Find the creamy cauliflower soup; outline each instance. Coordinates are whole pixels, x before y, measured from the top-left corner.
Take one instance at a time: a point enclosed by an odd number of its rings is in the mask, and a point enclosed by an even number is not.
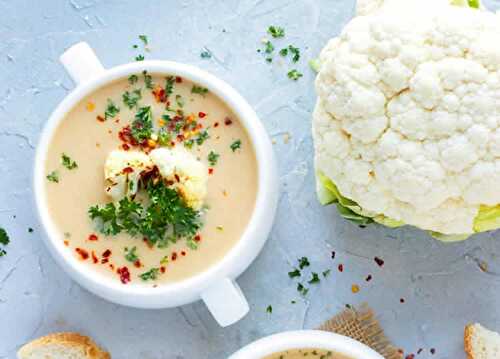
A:
[[[262,359],[302,359],[306,358],[311,359],[354,359],[349,357],[326,350],[314,349],[291,349],[281,352],[277,353],[267,356]]]
[[[51,216],[69,253],[85,263],[91,270],[125,284],[150,285],[180,281],[203,271],[217,262],[238,242],[253,212],[258,184],[256,158],[248,135],[236,116],[226,104],[205,88],[179,77],[150,74],[143,72],[115,82],[96,91],[77,104],[67,115],[53,135],[48,151],[46,165],[46,195]]]

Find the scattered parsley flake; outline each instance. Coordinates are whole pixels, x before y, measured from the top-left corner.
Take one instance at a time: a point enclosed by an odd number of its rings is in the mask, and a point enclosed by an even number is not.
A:
[[[10,242],[10,240],[6,230],[0,227],[0,244],[2,244],[4,246],[8,245]],[[0,249],[0,257],[2,257],[6,255],[7,253],[5,249],[1,248]]]
[[[299,282],[297,286],[297,290],[302,296],[306,296],[309,290],[309,289],[305,287],[300,283]]]
[[[300,59],[300,49],[291,45],[290,44],[288,48],[292,56],[292,61],[295,63],[299,61]]]
[[[148,37],[145,35],[139,35],[138,38],[142,41],[145,46],[147,46],[149,44]]]
[[[155,280],[157,279],[160,272],[159,268],[151,268],[150,270],[139,275],[140,278],[144,281]]]
[[[183,108],[185,104],[184,100],[181,95],[177,94],[175,97],[175,100],[178,107]]]
[[[191,93],[198,94],[204,96],[210,91],[206,88],[200,86],[194,85],[193,86],[191,90]]]
[[[269,26],[268,30],[266,31],[274,38],[281,38],[285,36],[285,31],[283,27],[275,26]]]
[[[312,278],[307,282],[310,284],[316,284],[320,282],[320,279],[318,274],[314,272],[312,273],[310,274],[312,274]]]
[[[151,89],[153,89],[154,85],[152,80],[152,76],[148,74],[149,73],[145,70],[144,69],[143,74],[144,81],[146,88]]]
[[[198,243],[192,238],[188,238],[186,242],[187,247],[193,250],[197,250],[198,248]]]
[[[105,120],[116,117],[119,112],[120,112],[120,108],[118,108],[112,100],[108,98],[107,100],[107,104],[105,112],[105,117],[104,115]]]
[[[139,56],[138,54],[135,58],[135,61],[144,61],[145,59],[145,58],[141,53]]]
[[[234,152],[239,149],[241,149],[241,140],[239,139],[237,140],[235,140],[230,146],[231,150]]]
[[[134,84],[138,82],[138,76],[135,74],[133,74],[129,76],[128,79],[129,84],[133,85]]]
[[[122,95],[122,99],[125,105],[130,109],[132,109],[137,106],[139,102],[142,98],[141,89],[136,89],[132,91],[131,92],[127,91]]]
[[[325,278],[329,276],[331,272],[331,270],[329,269],[322,272],[323,277],[325,277]]]
[[[299,259],[298,258],[299,266],[299,267],[301,270],[305,268],[305,267],[309,267],[310,265],[310,263],[307,257],[303,257]]]
[[[131,126],[131,133],[135,140],[141,143],[146,140],[150,138],[153,130],[153,116],[152,111],[150,106],[145,107],[141,107],[136,114]]]
[[[288,276],[291,278],[293,278],[300,277],[301,275],[301,274],[300,270],[296,268],[292,271],[288,272]]]
[[[284,48],[280,50],[279,53],[281,56],[286,57],[288,54],[288,48]]]
[[[296,81],[304,75],[302,74],[295,69],[292,70],[290,70],[287,75],[290,79]]]
[[[214,152],[215,151],[210,151],[209,155],[208,156],[208,161],[210,165],[212,167],[216,165],[220,156],[221,155]]]
[[[62,153],[61,160],[62,165],[68,169],[68,170],[72,170],[78,168],[78,164],[67,155],[64,153]]]
[[[270,54],[274,51],[275,48],[273,44],[268,40],[264,43],[265,47],[265,53]]]
[[[136,252],[137,251],[137,247],[130,248],[132,249],[125,248],[125,259],[130,262],[134,263],[138,261],[139,259],[139,258]]]
[[[206,130],[202,132],[201,132],[197,138],[196,137],[196,142],[198,146],[200,146],[210,137],[207,131]]]
[[[212,57],[212,53],[207,49],[205,47],[204,52],[203,50],[200,54],[200,57],[203,59],[210,59]]]
[[[53,171],[46,176],[46,177],[50,182],[59,183],[59,176],[58,171]]]
[[[28,231],[29,233],[33,233],[34,231],[34,229],[30,227],[29,226]]]
[[[270,314],[272,314],[273,310],[272,306],[270,305],[268,305],[266,309],[266,312]]]

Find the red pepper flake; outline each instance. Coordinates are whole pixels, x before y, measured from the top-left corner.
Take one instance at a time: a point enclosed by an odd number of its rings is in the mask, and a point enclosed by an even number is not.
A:
[[[200,235],[196,235],[194,238],[194,241],[199,242],[201,241],[201,236]]]
[[[114,264],[110,263],[109,266],[110,269],[114,271],[115,267]]]
[[[374,260],[379,267],[382,267],[383,266],[385,262],[381,258],[377,257],[375,257]]]
[[[159,86],[158,86],[153,89],[152,93],[155,98],[156,101],[160,103],[165,103],[167,100],[165,89]]]
[[[336,253],[337,252],[333,251],[331,253],[331,259],[335,259]]]
[[[343,264],[339,264],[338,267],[339,272],[343,272],[344,268]]]
[[[129,174],[134,172],[134,169],[131,167],[126,167],[122,170],[123,174]]]
[[[108,249],[104,251],[102,255],[104,258],[108,258],[110,257],[112,253],[111,250]]]
[[[134,266],[137,268],[140,268],[142,265],[140,261],[141,260],[138,260],[134,262]]]
[[[219,126],[219,122],[215,122],[214,124],[214,128],[217,128]]]
[[[97,121],[101,122],[105,122],[105,118],[103,116],[99,115],[96,117]]]
[[[186,252],[185,251],[181,251],[181,255],[184,256],[186,256]]]
[[[122,145],[122,149],[126,151],[127,151],[131,148],[130,147],[129,145],[125,143],[125,144]]]
[[[175,252],[173,252],[171,256],[172,261],[175,261],[177,258],[177,253]]]
[[[431,347],[430,352],[433,356],[436,352],[436,349],[432,348]]]
[[[177,136],[177,141],[180,142],[184,141],[185,138],[184,135],[180,134],[178,135]]]
[[[175,174],[174,176],[177,182],[180,182],[180,178],[178,174]]]
[[[94,234],[90,234],[92,235],[89,235],[88,240],[91,241],[96,241],[98,240],[98,236]]]
[[[232,120],[228,117],[226,117],[224,121],[225,125],[228,126],[232,124]]]
[[[214,171],[214,169],[213,168],[209,168],[208,171],[209,175],[212,175]]]
[[[199,112],[198,115],[199,118],[203,118],[206,117],[206,113],[202,112]]]
[[[182,77],[178,76],[177,75],[175,79],[176,83],[182,83],[183,80]]]
[[[143,241],[150,249],[153,249],[154,245],[151,243],[150,242],[148,239],[148,238],[145,237],[144,236]]]
[[[76,248],[75,250],[80,256],[82,260],[87,260],[89,256],[88,251],[87,251],[84,249],[80,248]]]
[[[414,354],[410,354],[406,356],[405,359],[414,359],[415,357],[415,355]]]
[[[121,282],[124,284],[126,284],[131,281],[130,273],[127,267],[117,268],[117,273],[119,274]]]
[[[160,267],[160,272],[163,273],[167,272],[166,271],[166,268],[163,266]]]
[[[67,240],[65,240],[64,243],[65,246],[69,246],[69,241]]]
[[[101,260],[101,264],[107,264],[109,262],[109,258],[105,258]]]
[[[94,251],[91,252],[93,263],[96,264],[98,263],[98,259]]]
[[[367,281],[365,282],[370,282],[372,279],[372,275],[368,275],[365,280]]]
[[[403,303],[401,304],[405,303],[405,299],[404,298],[400,298],[400,303]]]

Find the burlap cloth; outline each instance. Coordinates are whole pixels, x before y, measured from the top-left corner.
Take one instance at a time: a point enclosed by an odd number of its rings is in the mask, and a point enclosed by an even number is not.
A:
[[[352,307],[346,309],[320,326],[320,330],[328,331],[343,335],[354,339],[368,346],[380,354],[387,359],[401,359],[403,356],[402,352],[391,344],[385,335],[379,323],[376,319],[373,311],[365,303],[357,309]]]

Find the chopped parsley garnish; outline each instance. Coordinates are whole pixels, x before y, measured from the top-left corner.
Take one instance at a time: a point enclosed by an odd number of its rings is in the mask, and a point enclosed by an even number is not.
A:
[[[266,312],[270,314],[272,314],[273,310],[272,306],[270,305],[268,305],[266,309]]]
[[[312,278],[307,282],[310,284],[316,284],[320,282],[320,279],[318,274],[314,272],[312,273],[310,274],[312,274]]]
[[[152,111],[150,106],[145,107],[141,107],[136,114],[131,126],[131,133],[134,139],[140,143],[150,138],[153,130],[153,116]]]
[[[137,247],[134,246],[133,248],[129,249],[130,248],[125,248],[125,259],[130,262],[134,263],[138,261],[139,259],[139,258],[136,252],[137,251]]]
[[[161,128],[158,133],[158,143],[162,146],[171,146],[172,137],[170,133],[164,128]]]
[[[145,35],[139,35],[138,38],[142,41],[145,46],[149,45],[148,44],[148,37]]]
[[[119,204],[109,203],[101,207],[97,205],[90,208],[89,213],[90,218],[95,221],[98,230],[105,235],[116,235],[122,232],[126,232],[132,236],[139,236],[147,239],[149,243],[165,246],[170,242],[174,243],[179,239],[186,239],[193,238],[201,227],[200,213],[187,205],[178,192],[168,186],[162,181],[155,181],[149,178],[145,183],[141,182],[149,199],[149,203],[146,207],[132,199],[126,197],[120,200]]]
[[[200,57],[203,59],[210,59],[212,56],[211,52],[207,49],[203,49],[205,50],[201,52]]]
[[[202,131],[196,139],[197,146],[198,145],[200,146],[210,137],[207,131],[205,130],[206,131]]]
[[[230,145],[231,150],[234,152],[239,149],[241,149],[241,140],[239,139],[235,141]]]
[[[325,278],[330,275],[331,271],[330,269],[326,270],[322,272],[323,277],[325,277]]]
[[[275,48],[273,44],[272,44],[269,40],[264,43],[265,47],[265,53],[270,54],[274,51]]]
[[[160,272],[159,268],[153,268],[148,271],[141,274],[138,276],[144,281],[155,280],[157,279]]]
[[[288,48],[292,56],[292,61],[294,62],[298,62],[300,59],[300,49],[291,45],[290,44]]]
[[[142,99],[141,89],[136,89],[130,92],[128,91],[125,91],[122,96],[123,101],[126,106],[130,109],[131,109],[137,106],[139,101]]]
[[[198,248],[198,244],[193,238],[189,238],[186,240],[186,244],[188,247],[189,248],[193,250],[197,250]]]
[[[120,112],[120,108],[118,108],[112,100],[108,98],[107,100],[107,104],[105,112],[105,120],[107,120],[110,118],[114,118]]]
[[[46,176],[46,177],[50,182],[59,183],[59,176],[58,171],[53,171]]]
[[[152,76],[148,74],[149,73],[145,70],[144,69],[143,74],[144,81],[146,88],[151,89],[153,89],[154,85],[153,86]]]
[[[62,165],[68,169],[68,170],[72,170],[78,168],[78,167],[77,163],[64,153],[63,153],[61,157],[61,161]]]
[[[191,93],[198,94],[204,96],[210,91],[206,88],[200,86],[194,85],[193,86],[191,90]]]
[[[310,263],[307,257],[303,257],[298,260],[299,264],[299,267],[301,270],[305,268],[305,267],[309,267],[310,265]]]
[[[4,246],[7,246],[10,242],[10,240],[6,230],[0,227],[0,244]],[[8,253],[2,248],[0,248],[0,258]]]
[[[208,161],[210,165],[212,167],[216,165],[220,156],[220,155],[214,152],[215,151],[210,151],[209,155],[208,156]]]
[[[288,272],[288,276],[291,278],[301,277],[301,273],[299,269],[295,269],[292,271]]]
[[[181,95],[177,94],[175,97],[175,100],[178,107],[183,108],[185,103],[184,104],[184,100]]]
[[[165,93],[166,97],[170,96],[173,92],[174,89],[175,79],[173,76],[168,76],[170,77],[166,77]]]
[[[309,289],[305,287],[300,283],[299,282],[297,286],[297,290],[302,296],[306,296],[309,290]]]
[[[286,57],[288,54],[288,48],[284,48],[280,50],[279,53],[281,56]]]
[[[135,74],[133,74],[129,76],[128,79],[129,84],[133,85],[134,84],[138,82],[138,76]]]
[[[269,26],[268,30],[266,31],[274,38],[280,38],[285,36],[285,32],[284,28],[277,26]]]
[[[296,81],[304,75],[302,74],[295,69],[291,70],[290,70],[287,75],[289,78],[295,81]]]
[[[468,0],[468,3],[469,7],[477,9],[481,8],[480,7],[480,0]]]
[[[136,61],[144,61],[145,57],[141,54],[139,56],[138,54],[135,58]]]
[[[194,144],[194,140],[190,139],[191,140],[184,141],[184,146],[189,149],[191,149],[192,148]]]

